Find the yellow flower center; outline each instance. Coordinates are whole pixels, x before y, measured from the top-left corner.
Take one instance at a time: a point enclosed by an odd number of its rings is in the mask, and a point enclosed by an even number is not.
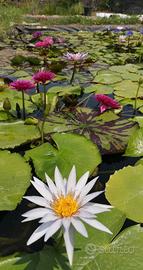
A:
[[[53,209],[56,213],[57,214],[62,217],[69,217],[76,213],[79,207],[78,203],[77,202],[73,197],[72,195],[68,194],[68,195],[64,197],[64,196],[59,197],[53,204],[53,206],[52,204]]]

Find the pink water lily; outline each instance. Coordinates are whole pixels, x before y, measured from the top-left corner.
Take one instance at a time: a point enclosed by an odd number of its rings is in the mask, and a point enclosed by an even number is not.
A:
[[[35,43],[35,47],[40,47],[47,48],[54,44],[54,42],[53,38],[49,36],[50,37],[46,37],[43,41],[39,41]]]
[[[15,81],[11,83],[10,82],[10,87],[15,90],[20,91],[21,91],[22,95],[22,99],[23,113],[23,120],[25,120],[26,113],[25,112],[25,103],[24,92],[25,92],[34,88],[35,86],[33,82],[29,80],[17,80]]]
[[[108,109],[117,109],[121,108],[121,105],[115,100],[111,98],[110,97],[103,94],[97,94],[96,93],[95,98],[100,104],[99,108],[101,113],[102,113]]]
[[[31,89],[35,87],[34,83],[32,81],[28,80],[17,80],[11,83],[10,84],[11,88],[16,90],[19,91],[26,91]]]
[[[44,70],[40,70],[42,71],[39,71],[33,75],[33,80],[37,83],[41,83],[45,84],[47,81],[51,81],[55,76],[55,74],[53,72]]]

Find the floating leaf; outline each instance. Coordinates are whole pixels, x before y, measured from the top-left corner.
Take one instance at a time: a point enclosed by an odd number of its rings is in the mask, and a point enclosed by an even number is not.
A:
[[[113,74],[109,74],[111,73],[107,74],[105,73],[106,74],[101,74],[96,76],[94,80],[94,82],[104,84],[113,84],[119,82],[123,81],[122,80],[121,76],[120,76]]]
[[[49,88],[48,92],[51,93],[58,93],[59,95],[60,96],[69,95],[76,94],[74,95],[79,95],[81,91],[81,87],[79,85],[75,86],[67,85],[63,85],[59,86],[54,86],[50,88]]]
[[[48,118],[49,124],[51,121],[51,125],[56,125],[61,120],[65,117],[67,121],[68,125],[70,129],[70,133],[72,132],[83,135],[88,138],[96,144],[97,144],[103,155],[104,154],[115,153],[119,153],[124,152],[126,146],[128,142],[130,136],[136,129],[136,123],[131,120],[127,119],[122,119],[120,118],[112,112],[106,112],[98,117],[96,112],[86,108],[79,108],[72,113],[63,115],[61,114],[54,122],[54,118],[52,121],[52,115]],[[68,127],[67,130],[68,132]]]
[[[126,151],[125,152],[125,156],[127,156],[138,157],[143,156],[143,128],[138,128],[132,135],[129,140]]]
[[[134,269],[138,270],[142,270],[142,264],[143,242],[143,229],[140,225],[136,225],[126,229],[119,234],[114,239],[111,243],[109,242],[101,245],[96,244],[96,233],[92,234],[92,237],[89,242],[87,238],[83,245],[82,241],[77,247],[78,249],[75,254],[77,260],[75,262],[74,266],[71,270],[78,270],[76,269],[85,270],[90,270],[88,269],[95,270],[103,269],[110,270],[117,270],[115,269],[122,270],[124,269],[129,270]]]
[[[13,148],[16,146],[26,143],[30,142],[31,140],[39,138],[40,136],[39,132],[37,127],[34,126],[24,125],[23,121],[16,121],[18,122],[6,123],[1,123],[0,126],[0,148],[2,149]]]
[[[19,79],[24,79],[29,77],[30,76],[29,73],[23,70],[19,70],[11,74],[11,76],[16,78]]]
[[[1,174],[0,187],[0,194],[1,198],[0,203],[0,210],[13,210],[21,200],[29,185],[30,184],[31,170],[29,166],[25,161],[20,155],[16,153],[12,154],[10,152],[6,151],[0,151],[0,170]]]
[[[108,85],[95,84],[91,84],[93,85],[90,85],[84,89],[84,93],[90,93],[94,92],[98,94],[111,94],[114,90],[113,88]]]
[[[52,137],[56,144],[57,148],[54,147],[48,143],[42,145],[31,150],[26,151],[26,156],[25,154],[26,159],[32,159],[36,172],[39,177],[43,179],[45,176],[45,171],[49,175],[53,177],[55,167],[58,166],[64,176],[67,177],[73,165],[75,165],[77,169],[78,177],[79,177],[85,172],[89,170],[92,174],[94,171],[101,162],[101,157],[97,146],[87,139],[81,136],[73,134],[56,134],[52,136]]]
[[[115,89],[115,95],[127,98],[135,98],[137,91],[138,87],[138,83],[137,82],[133,82],[129,80],[124,80],[124,81],[117,83],[112,87]],[[138,97],[143,97],[143,88],[141,85],[139,92]]]
[[[142,178],[143,172],[143,165],[133,167],[129,166],[116,172],[115,173],[115,174],[111,176],[109,181],[107,183],[106,188],[106,192],[105,194],[108,201],[114,206],[123,212],[127,217],[128,218],[141,223],[143,222],[143,213],[142,209],[143,201],[143,176]]]
[[[68,260],[65,254],[65,250],[62,249],[60,244],[60,246],[56,248],[49,246],[43,250],[39,252],[37,252],[30,254],[17,254],[6,257],[1,258],[0,261],[0,270],[42,270],[46,269],[51,270],[70,270],[71,268],[69,267]]]

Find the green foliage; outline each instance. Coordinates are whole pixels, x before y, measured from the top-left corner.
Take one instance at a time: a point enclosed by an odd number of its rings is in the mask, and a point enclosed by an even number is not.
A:
[[[89,170],[91,174],[94,172],[97,167],[101,162],[101,157],[97,146],[82,136],[70,134],[56,134],[52,136],[52,137],[57,147],[53,147],[51,144],[47,143],[44,144],[31,150],[26,151],[25,157],[27,160],[32,159],[35,169],[36,173],[40,178],[45,179],[45,172],[53,178],[55,166],[58,166],[64,177],[67,177],[73,165],[74,164],[78,169],[78,179],[84,172]]]
[[[20,155],[16,153],[11,154],[10,152],[6,151],[0,151],[0,170],[1,174],[0,189],[0,194],[1,198],[0,203],[0,210],[13,210],[21,200],[23,195],[24,195],[25,191],[28,187],[30,183],[31,171],[30,167]]]
[[[128,218],[137,222],[142,223],[143,221],[143,212],[142,210],[143,198],[142,194],[143,190],[143,180],[142,176],[143,172],[143,165],[139,165],[134,167],[129,166],[123,169],[118,171],[113,175],[110,178],[106,185],[106,189],[105,194],[108,201],[114,206],[123,212],[126,216]]]

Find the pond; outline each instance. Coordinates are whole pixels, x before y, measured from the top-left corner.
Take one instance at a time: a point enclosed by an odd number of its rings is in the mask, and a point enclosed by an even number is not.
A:
[[[142,177],[143,167],[143,56],[143,29],[133,30],[126,27],[108,28],[99,31],[54,31],[13,31],[1,45],[0,94],[0,167],[1,174],[0,189],[1,200],[0,205],[0,269],[18,270],[69,269],[79,270],[94,269],[127,269],[142,270],[143,234],[142,224],[143,220],[143,181]]]

